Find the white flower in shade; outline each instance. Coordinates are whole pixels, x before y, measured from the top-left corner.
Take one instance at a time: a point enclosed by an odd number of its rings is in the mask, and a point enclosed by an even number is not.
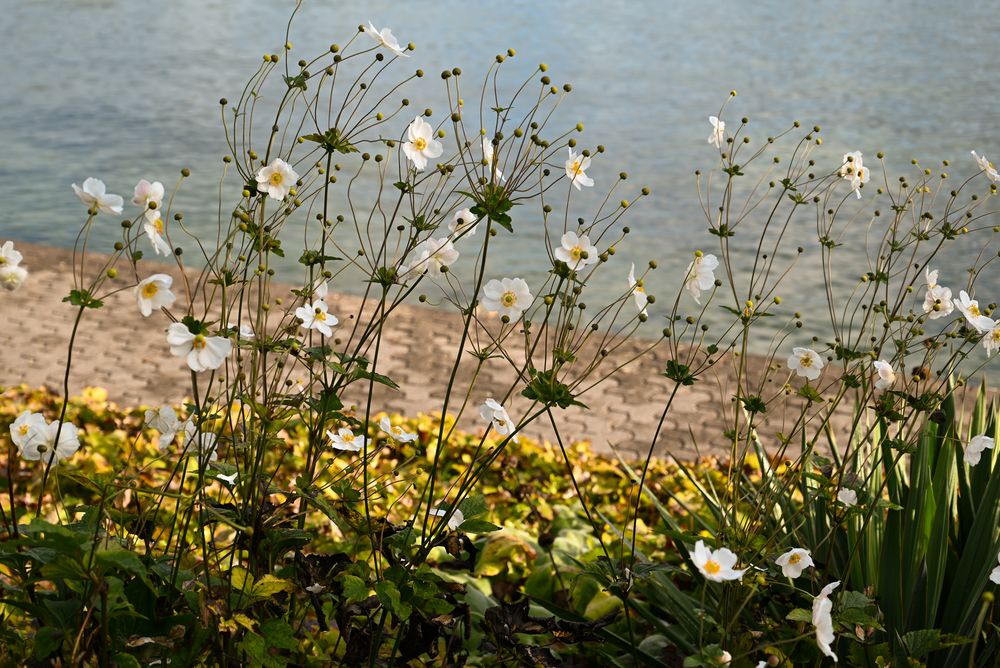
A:
[[[290,190],[294,187],[299,177],[290,165],[280,158],[275,158],[270,164],[261,168],[256,175],[256,180],[259,192],[266,192],[271,199],[282,201],[288,195]]]
[[[533,300],[528,284],[522,278],[504,278],[500,280],[493,279],[487,282],[483,289],[483,294],[480,304],[488,311],[498,313],[501,317],[505,316],[511,321],[515,321],[520,318],[524,310],[528,308]]]
[[[995,166],[984,156],[980,156],[974,150],[970,153],[981,170],[984,171],[989,179],[994,182],[1000,181],[1000,174]]]
[[[172,277],[165,274],[155,274],[139,282],[134,291],[138,306],[141,313],[144,317],[149,317],[153,311],[162,308],[168,308],[176,301],[176,297],[170,289],[172,285]]]
[[[401,425],[393,426],[388,416],[383,416],[379,422],[380,429],[387,434],[394,440],[400,443],[406,443],[416,441],[418,437],[416,434],[406,431]]]
[[[457,236],[470,237],[475,235],[478,229],[478,218],[467,208],[455,212],[449,225],[449,229],[453,236]]]
[[[803,548],[792,548],[775,559],[775,563],[780,567],[784,576],[790,578],[796,578],[800,577],[804,570],[809,567],[814,566],[810,551]]]
[[[714,116],[710,116],[708,120],[713,127],[712,133],[708,138],[707,142],[713,145],[720,150],[725,142],[725,122]]]
[[[990,320],[990,324],[991,326],[982,340],[982,344],[986,351],[988,356],[992,356],[992,353],[1000,348],[1000,322]]]
[[[367,439],[365,436],[356,435],[350,428],[342,427],[335,433],[329,430],[325,433],[330,440],[330,445],[335,449],[346,451],[355,452],[361,451],[365,446]]]
[[[404,51],[397,39],[389,28],[383,28],[380,32],[370,21],[364,31],[377,43],[393,52],[398,56],[409,57]]]
[[[518,437],[514,434],[515,426],[505,408],[493,398],[487,398],[480,408],[480,416],[489,423],[499,435],[504,436],[510,435],[513,442],[518,443]]]
[[[981,434],[973,437],[965,448],[964,457],[965,462],[970,466],[975,466],[980,462],[983,452],[988,449],[992,450],[995,444],[994,439],[984,434]]]
[[[441,268],[449,266],[458,259],[459,253],[452,242],[446,237],[430,238],[418,244],[412,251],[413,260],[403,273],[415,272],[423,275],[433,268],[435,274],[440,272]]]
[[[703,540],[698,540],[690,556],[693,562],[706,579],[717,582],[740,580],[747,569],[733,569],[738,560],[737,555],[725,547],[713,551],[705,545]]]
[[[877,378],[875,385],[875,389],[883,390],[892,386],[896,381],[896,374],[891,364],[881,360],[873,361],[873,365]]]
[[[837,494],[837,498],[840,503],[849,508],[857,505],[858,501],[858,497],[856,491],[845,487],[842,487]]]
[[[647,309],[648,297],[644,287],[643,283],[635,278],[635,268],[633,263],[630,268],[628,276],[629,287],[637,308],[642,315],[647,315]]]
[[[963,289],[959,294],[959,299],[954,301],[954,306],[961,311],[969,323],[980,333],[984,333],[993,328],[993,321],[982,313],[979,307],[977,300],[971,298]]]
[[[0,287],[8,291],[13,292],[22,286],[28,277],[28,273],[26,269],[18,265],[8,264],[4,265],[0,265]]]
[[[47,424],[43,415],[39,413],[33,413],[25,409],[9,427],[12,441],[21,451],[30,442],[44,437],[44,432]]]
[[[198,428],[193,419],[190,418],[183,423],[184,442],[186,450],[192,454],[196,454],[200,461],[208,463],[218,461],[217,445],[217,438],[215,433],[204,431]]]
[[[855,151],[844,155],[844,161],[838,172],[839,175],[850,182],[852,189],[859,200],[862,196],[860,190],[862,185],[868,182],[870,178],[870,172],[863,164],[863,154],[859,151]]]
[[[172,250],[165,238],[165,226],[160,211],[158,210],[150,210],[144,223],[144,231],[152,244],[157,255],[171,256]]]
[[[225,482],[230,486],[235,485],[236,480],[238,477],[238,471],[228,475],[220,473],[216,474],[216,478]]]
[[[106,185],[101,181],[92,177],[85,180],[82,187],[72,184],[72,188],[80,200],[87,205],[89,209],[95,209],[101,213],[122,214],[124,199],[120,196],[106,193]]]
[[[232,343],[226,338],[215,336],[207,336],[201,333],[195,334],[183,323],[172,323],[167,329],[167,341],[173,356],[186,358],[187,365],[195,372],[218,369],[232,351]]]
[[[80,445],[77,427],[69,423],[55,421],[38,427],[19,449],[22,457],[26,460],[32,461],[43,460],[50,464],[55,463],[72,455],[79,449]]]
[[[245,340],[247,341],[255,339],[255,333],[249,325],[245,324],[241,324],[236,332],[238,340]]]
[[[482,144],[484,159],[488,165],[492,167],[493,178],[494,182],[499,182],[505,180],[505,179],[499,167],[495,153],[495,149],[491,141],[485,137],[482,140]]]
[[[178,419],[175,410],[169,406],[164,406],[157,409],[147,409],[145,413],[145,426],[149,428],[154,429],[160,433],[157,446],[159,451],[163,452],[174,439],[176,435],[184,426]]]
[[[824,363],[822,359],[817,352],[811,349],[802,347],[794,347],[792,353],[787,360],[787,366],[798,375],[806,378],[809,380],[815,380],[820,376]]]
[[[923,307],[924,313],[928,314],[929,319],[936,319],[950,315],[954,309],[951,289],[937,284],[938,276],[938,270],[930,271],[929,268],[925,270],[925,275],[927,286]]]
[[[835,639],[832,617],[832,610],[833,604],[829,597],[840,584],[839,580],[826,585],[814,600],[812,610],[812,620],[816,633],[817,644],[823,654],[831,658],[837,663],[838,657],[832,650],[831,645]]]
[[[716,659],[719,665],[728,665],[731,663],[732,659],[731,653],[725,650],[724,649]]]
[[[332,336],[332,327],[339,325],[339,320],[333,315],[328,312],[328,305],[323,301],[319,300],[312,303],[307,303],[303,306],[296,309],[295,313],[296,317],[302,321],[301,328],[308,330],[315,329],[325,336]]]
[[[443,152],[443,145],[434,138],[434,131],[433,127],[417,115],[407,128],[407,141],[402,144],[402,149],[407,158],[413,163],[417,170],[424,170],[429,160],[439,157]]]
[[[152,183],[144,179],[138,182],[134,189],[133,204],[146,210],[146,216],[149,217],[150,213],[150,203],[154,204],[153,210],[161,208],[165,193],[164,187],[162,183],[157,181]]]
[[[14,248],[14,245],[12,241],[8,241],[0,245],[0,267],[5,266],[18,266],[23,259],[22,254]]]
[[[310,593],[318,595],[324,591],[326,587],[323,584],[315,583],[311,585],[304,589]]]
[[[685,287],[699,305],[702,292],[713,288],[715,284],[714,270],[720,265],[717,257],[711,254],[703,255],[699,250],[695,255],[694,259],[687,268],[684,282]]]
[[[591,243],[587,235],[578,235],[573,232],[568,232],[561,236],[561,247],[555,249],[555,258],[565,263],[573,270],[579,270],[599,260],[597,248]]]
[[[576,154],[572,148],[568,148],[568,158],[565,163],[566,176],[571,180],[572,185],[579,191],[584,187],[592,187],[594,183],[593,179],[587,176],[585,172],[589,167],[591,162],[590,157]]]
[[[465,520],[463,512],[457,508],[450,511],[451,514],[448,520],[447,525],[448,529],[453,530],[457,530]],[[429,511],[430,516],[442,517],[448,514],[450,510],[439,508],[434,508]]]
[[[989,579],[995,584],[1000,584],[1000,564],[999,566],[994,567],[990,574]],[[998,555],[998,561],[1000,561],[1000,555]]]

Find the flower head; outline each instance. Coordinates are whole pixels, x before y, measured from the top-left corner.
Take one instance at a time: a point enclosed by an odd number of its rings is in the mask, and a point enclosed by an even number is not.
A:
[[[804,570],[809,567],[814,566],[810,551],[803,548],[792,548],[778,557],[775,562],[782,570],[782,574],[786,577],[794,579],[800,577]]]
[[[992,450],[995,444],[994,439],[984,434],[981,434],[973,437],[965,448],[964,457],[966,463],[970,466],[975,466],[980,462],[983,452],[988,449]]]
[[[561,236],[561,246],[555,249],[555,257],[568,265],[570,269],[577,271],[599,260],[597,248],[591,243],[587,235],[578,235],[573,232],[568,232]]]
[[[855,151],[850,153],[845,154],[843,163],[839,170],[838,174],[849,182],[858,199],[862,197],[860,190],[863,184],[867,183],[870,179],[870,172],[863,164],[863,154],[859,151]]]
[[[214,462],[218,460],[217,443],[217,437],[214,432],[204,431],[197,425],[193,417],[188,419],[182,424],[182,429],[184,436],[184,443],[185,449],[196,454],[200,462],[205,463]]]
[[[451,514],[448,520],[447,525],[448,529],[453,530],[457,530],[465,520],[463,512],[457,508],[450,510],[435,507],[430,510],[429,515],[437,517],[442,517],[446,515],[450,512]]]
[[[792,352],[787,361],[788,368],[798,375],[806,378],[809,380],[815,380],[820,376],[824,363],[822,359],[817,352],[811,349],[802,347],[794,347]]]
[[[4,265],[0,265],[0,287],[6,290],[13,292],[22,286],[28,277],[28,272],[24,267],[17,265],[8,264]]]
[[[478,229],[478,217],[467,208],[456,211],[449,224],[449,229],[453,236],[457,236],[470,237],[475,235]]]
[[[959,299],[954,301],[954,306],[961,311],[971,325],[980,333],[984,333],[993,328],[993,321],[982,313],[979,307],[977,300],[973,299],[962,289],[959,294]]]
[[[978,155],[974,150],[970,152],[979,167],[987,176],[991,181],[996,182],[1000,181],[1000,174],[995,166],[987,159],[985,155],[982,156]]]
[[[518,437],[514,434],[515,426],[505,408],[493,398],[487,398],[480,408],[480,416],[491,425],[500,436],[511,436],[511,441],[518,443]]]
[[[335,433],[329,430],[325,433],[330,440],[331,447],[335,449],[352,452],[357,452],[362,450],[365,446],[367,442],[366,436],[360,435],[356,435],[350,428],[342,427]]]
[[[421,274],[426,274],[432,267],[438,271],[443,267],[448,267],[458,259],[459,253],[455,248],[453,242],[446,237],[430,238],[418,244],[413,250],[413,260],[403,273],[415,272]]]
[[[8,240],[0,246],[0,267],[7,266],[18,266],[23,259],[22,254],[14,248],[13,242]]]
[[[831,658],[836,662],[838,661],[837,655],[832,651],[831,644],[835,639],[832,617],[832,601],[828,598],[840,584],[838,580],[825,586],[813,601],[812,616],[812,622],[816,632],[817,644],[823,654]]]
[[[149,317],[153,311],[162,308],[168,308],[176,301],[176,297],[170,289],[172,285],[172,277],[165,274],[155,274],[139,282],[134,291],[140,312],[145,317]]]
[[[165,194],[165,190],[163,184],[157,181],[152,183],[144,179],[138,182],[134,189],[133,204],[143,208],[146,212],[147,218],[150,213],[150,204],[153,203],[153,210],[160,208]]]
[[[407,431],[400,425],[393,426],[388,416],[383,416],[379,422],[380,429],[387,434],[394,440],[400,443],[405,443],[417,441],[418,435]]]
[[[528,308],[533,300],[528,284],[522,278],[504,278],[500,280],[493,279],[486,283],[483,289],[483,295],[480,303],[487,311],[499,313],[501,317],[506,316],[511,321],[515,321],[520,318],[524,310]]]
[[[380,32],[370,21],[368,25],[365,29],[365,33],[369,35],[372,39],[380,45],[388,49],[399,56],[409,57],[400,45],[397,39],[389,28],[383,28]]]
[[[495,153],[495,150],[492,141],[483,136],[482,144],[484,159],[488,165],[492,167],[493,181],[498,182],[505,180],[505,178],[499,167]]]
[[[158,409],[147,409],[144,416],[145,420],[145,426],[160,432],[158,443],[158,450],[163,451],[174,439],[177,433],[185,427],[178,419],[175,410],[169,406],[164,406]]]
[[[994,321],[990,319],[990,327],[983,338],[982,343],[987,353],[988,357],[992,355],[992,353],[1000,348],[1000,321]]]
[[[842,487],[837,494],[837,498],[839,502],[848,508],[856,506],[858,502],[858,497],[856,491],[850,488]]]
[[[172,323],[167,329],[167,342],[171,350],[171,354],[177,357],[184,357],[190,369],[196,372],[218,369],[232,351],[232,343],[226,338],[215,336],[207,336],[201,332],[197,333],[193,332],[184,323]]]
[[[434,138],[434,128],[420,116],[416,116],[407,129],[407,141],[402,144],[402,149],[407,158],[413,163],[417,170],[424,170],[429,160],[439,157],[443,152],[443,145]]]
[[[687,268],[684,281],[685,287],[699,305],[702,291],[711,289],[715,284],[714,270],[720,265],[717,257],[711,254],[703,255],[699,251]]]
[[[70,423],[55,421],[47,424],[40,414],[23,414],[11,426],[12,439],[18,447],[22,458],[29,461],[43,460],[49,464],[53,464],[74,454],[80,447],[78,429]]]
[[[698,540],[691,555],[692,561],[706,579],[717,582],[740,580],[747,569],[734,569],[738,559],[736,554],[726,548],[712,550],[704,544],[703,540]]]
[[[311,303],[307,303],[303,306],[296,309],[295,314],[298,319],[302,321],[301,328],[308,330],[313,329],[318,331],[323,335],[328,337],[332,335],[332,327],[339,325],[339,320],[333,315],[329,313],[327,304],[324,301],[318,300]]]
[[[122,214],[124,199],[120,196],[106,193],[106,186],[102,181],[92,177],[85,180],[82,187],[72,184],[72,188],[80,200],[87,205],[89,209],[95,209],[101,213],[112,214]]]
[[[639,281],[635,278],[635,266],[632,262],[628,275],[628,279],[629,287],[637,308],[642,315],[647,315],[647,309],[648,297],[643,282]]]
[[[937,284],[938,276],[938,270],[931,271],[927,268],[925,274],[927,288],[923,305],[923,312],[928,314],[929,319],[936,319],[950,315],[954,309],[954,305],[952,301],[952,293],[951,289]]]
[[[590,157],[576,154],[572,148],[568,148],[568,158],[565,163],[566,176],[571,180],[572,185],[579,191],[584,187],[592,187],[594,183],[593,179],[587,176],[585,172],[589,167],[591,161]]]
[[[875,384],[875,389],[883,390],[892,386],[896,381],[896,374],[891,364],[882,360],[878,360],[873,362],[874,369],[877,376]]]
[[[171,256],[172,250],[165,238],[165,226],[159,209],[149,210],[143,225],[146,234],[152,244],[157,255]]]
[[[46,427],[46,421],[43,415],[39,413],[34,413],[25,409],[10,426],[9,430],[11,435],[12,442],[21,450],[30,442],[43,437],[43,434]]]
[[[725,131],[726,123],[715,116],[710,116],[708,120],[713,127],[712,132],[708,138],[707,142],[720,150],[725,142]]]
[[[256,175],[256,179],[259,191],[267,193],[271,199],[283,201],[298,180],[299,176],[289,164],[280,158],[275,158],[270,164],[261,168]]]

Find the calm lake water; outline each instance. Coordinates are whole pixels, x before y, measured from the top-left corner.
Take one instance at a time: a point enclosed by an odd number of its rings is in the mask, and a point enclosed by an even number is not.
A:
[[[726,113],[732,122],[744,115],[751,117],[750,135],[758,139],[779,131],[794,119],[823,126],[824,147],[816,157],[833,170],[847,150],[887,151],[891,169],[908,170],[911,157],[933,167],[950,158],[955,179],[973,174],[970,148],[1000,159],[998,49],[1000,14],[990,2],[837,2],[812,7],[775,1],[629,2],[610,0],[487,3],[462,0],[415,2],[307,1],[292,29],[293,57],[311,57],[332,42],[345,43],[360,22],[391,26],[403,43],[414,41],[418,49],[399,71],[422,66],[430,75],[407,91],[417,109],[441,103],[440,69],[462,66],[467,81],[478,81],[495,53],[517,48],[507,80],[512,83],[540,62],[546,62],[555,81],[575,86],[560,120],[586,123],[585,140],[608,148],[589,172],[601,188],[627,169],[631,186],[649,185],[654,193],[632,212],[630,241],[617,255],[621,281],[595,286],[603,295],[622,292],[629,261],[661,263],[649,290],[672,290],[695,248],[714,249],[718,241],[707,234],[694,187],[694,169],[711,169],[718,157],[706,143],[709,115],[716,112],[731,88],[740,92]],[[224,0],[117,1],[107,0],[6,1],[0,21],[7,56],[0,119],[2,203],[0,237],[71,246],[85,212],[69,187],[93,174],[127,199],[140,177],[172,183],[182,166],[194,172],[177,201],[195,230],[214,230],[221,159],[226,152],[216,101],[222,96],[235,99],[265,52],[281,52],[285,22],[294,3]],[[498,245],[505,275],[521,275],[536,284],[541,278],[538,219],[534,213],[514,222],[523,234]],[[814,263],[805,263],[783,293],[801,311],[815,306],[821,277]],[[942,281],[960,284],[968,250],[956,245]],[[790,232],[792,242],[816,250],[813,223],[805,216]],[[979,290],[1000,299],[1000,282],[985,276]],[[752,260],[754,249],[736,246],[737,266]],[[98,240],[110,244],[117,232],[108,221]],[[867,267],[855,265],[842,272],[852,277]]]

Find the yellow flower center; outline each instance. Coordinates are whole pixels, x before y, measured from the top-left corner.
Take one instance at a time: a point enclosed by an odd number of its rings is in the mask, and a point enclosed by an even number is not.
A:
[[[857,171],[857,175],[859,179],[864,179],[865,171],[863,167],[859,167]]]
[[[19,434],[22,436],[26,436],[29,432],[30,428],[27,424],[22,424],[18,429]]]
[[[328,316],[323,311],[316,309],[314,319],[321,322],[325,322]]]
[[[142,290],[142,294],[145,298],[149,299],[156,295],[159,289],[155,282],[149,282],[143,286]]]
[[[342,437],[344,442],[348,444],[352,443],[355,439],[355,436],[352,432],[351,434],[345,435]]]
[[[638,281],[633,288],[634,292],[639,293],[645,293],[644,285],[642,281]]]
[[[192,342],[192,348],[197,350],[201,350],[205,348],[207,344],[206,339],[204,335],[199,334],[195,336]]]
[[[809,354],[801,356],[799,361],[801,366],[807,368],[811,368],[813,365],[813,359]]]
[[[417,137],[413,142],[414,146],[417,151],[422,151],[426,149],[427,145],[427,141],[421,137]]]
[[[981,315],[981,312],[977,304],[971,304],[968,308],[969,312],[973,315],[977,317]]]
[[[788,559],[788,563],[793,565],[799,563],[801,559],[801,555],[797,553],[793,553]]]
[[[0,256],[0,265],[3,265],[7,263],[7,258],[2,256]]]
[[[718,574],[721,570],[721,565],[717,562],[713,560],[708,560],[704,566],[704,570],[708,573],[712,575]]]
[[[584,251],[581,246],[574,246],[570,252],[570,257],[575,261],[579,261],[582,257]]]
[[[574,161],[571,167],[571,171],[575,177],[576,176],[582,173],[581,164],[579,160]]]
[[[272,185],[278,186],[283,183],[284,177],[282,173],[275,171],[270,175],[269,180]]]
[[[154,224],[154,227],[157,232],[161,234],[164,232],[164,224],[162,218],[157,218]]]
[[[990,335],[993,343],[1000,342],[1000,328],[996,328],[992,330]]]
[[[510,307],[516,304],[517,300],[517,297],[515,293],[511,291],[508,291],[503,294],[501,298],[501,303],[506,307]]]

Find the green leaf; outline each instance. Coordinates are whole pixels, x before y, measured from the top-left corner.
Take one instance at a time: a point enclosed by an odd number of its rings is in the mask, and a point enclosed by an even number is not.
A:
[[[458,528],[458,530],[470,533],[486,533],[498,531],[503,528],[487,521],[479,519],[466,519]]]
[[[787,614],[785,618],[791,621],[812,623],[812,613],[808,610],[800,608],[795,608]]]
[[[35,642],[34,655],[36,659],[43,659],[58,650],[62,643],[64,637],[64,633],[61,629],[45,626],[38,629],[35,635]]]
[[[402,620],[408,619],[412,611],[412,607],[408,603],[404,603],[401,599],[401,595],[395,584],[389,581],[383,581],[375,584],[375,592],[383,606],[390,610],[395,616]]]
[[[346,602],[358,602],[366,600],[369,595],[369,587],[360,577],[345,573],[340,576],[344,598]]]
[[[79,290],[73,289],[68,296],[63,298],[62,302],[67,302],[75,306],[86,308],[97,309],[103,307],[103,301],[96,298],[87,290]]]
[[[294,585],[290,581],[281,579],[269,574],[264,576],[252,586],[251,597],[255,599],[262,599],[267,598],[281,592],[290,592],[294,590]]]

